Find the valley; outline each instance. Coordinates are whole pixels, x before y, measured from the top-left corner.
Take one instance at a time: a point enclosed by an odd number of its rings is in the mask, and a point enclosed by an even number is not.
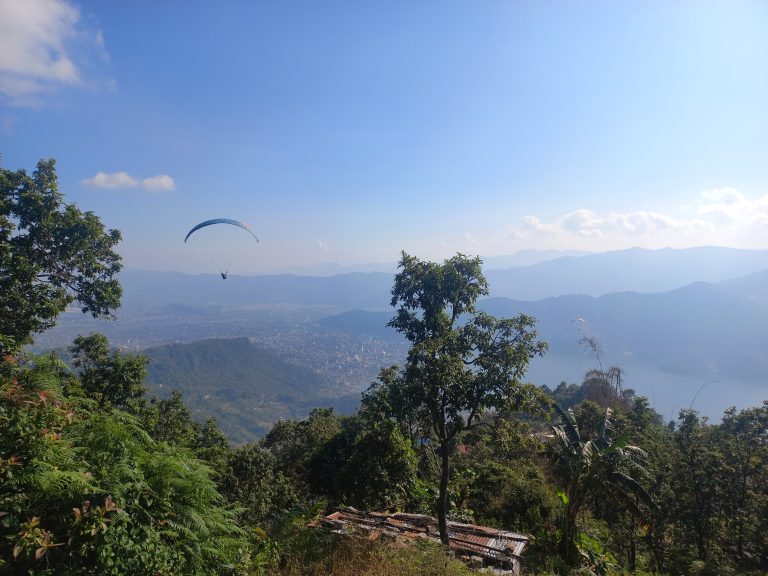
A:
[[[386,291],[392,277],[384,272],[356,273],[327,277],[282,276],[274,277],[234,277],[224,283],[214,276],[187,276],[175,273],[125,272],[125,299],[116,321],[93,320],[73,309],[60,317],[57,327],[37,337],[35,350],[66,347],[77,334],[103,332],[113,344],[125,350],[145,352],[151,359],[148,383],[151,391],[164,398],[173,388],[182,391],[197,418],[215,416],[236,443],[260,437],[278,418],[303,418],[313,406],[333,406],[342,412],[354,411],[362,393],[376,377],[381,367],[404,363],[407,341],[386,325],[392,316]],[[561,381],[578,382],[588,369],[618,365],[624,372],[624,385],[647,397],[658,412],[673,419],[678,409],[692,406],[715,420],[727,406],[751,406],[763,401],[768,385],[768,271],[760,269],[766,254],[713,249],[709,258],[698,249],[676,252],[677,279],[710,278],[746,271],[750,273],[713,282],[698,281],[658,292],[623,291],[599,295],[558,295],[532,301],[495,297],[479,300],[480,309],[501,318],[523,313],[536,317],[538,332],[551,346],[546,356],[531,363],[527,381],[555,388]],[[569,256],[504,271],[507,276],[532,276],[545,265],[547,278],[575,276],[583,278],[602,266],[599,255]],[[257,357],[268,363],[279,363],[287,370],[301,370],[303,386],[279,396],[269,387],[281,386],[278,381],[258,379],[259,365],[251,364],[252,372],[237,372]],[[602,256],[620,271],[637,263],[637,250]],[[669,266],[669,251],[642,251],[646,269]],[[208,358],[210,372],[189,372],[189,368],[192,349]],[[617,275],[611,286],[623,288],[636,284],[637,274]],[[162,363],[173,365],[171,375],[160,376]],[[491,294],[502,292],[491,283]],[[583,261],[583,271],[572,268]]]

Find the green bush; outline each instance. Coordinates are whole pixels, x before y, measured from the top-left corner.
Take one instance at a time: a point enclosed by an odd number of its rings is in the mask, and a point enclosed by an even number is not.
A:
[[[0,364],[0,549],[3,571],[57,574],[232,574],[246,571],[251,553],[245,532],[235,522],[235,511],[228,508],[217,490],[210,468],[194,457],[190,450],[152,440],[134,417],[119,411],[100,412],[95,401],[64,396],[60,387],[61,362],[50,357],[23,360],[7,357]]]

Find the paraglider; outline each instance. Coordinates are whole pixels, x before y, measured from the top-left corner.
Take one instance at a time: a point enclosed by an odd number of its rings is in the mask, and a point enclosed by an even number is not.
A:
[[[255,234],[246,224],[232,219],[222,218],[217,218],[202,222],[193,227],[187,234],[184,241],[186,243],[188,238],[196,231],[204,227],[216,224],[228,224],[237,226],[249,232],[256,240],[258,243],[258,238]]]
[[[258,243],[258,238],[248,225],[234,219],[222,218],[217,218],[204,221],[194,226],[187,234],[184,240],[185,244],[192,234],[202,228],[216,224],[227,224],[239,227],[251,234]],[[228,270],[220,270],[221,279],[226,280],[228,275]]]

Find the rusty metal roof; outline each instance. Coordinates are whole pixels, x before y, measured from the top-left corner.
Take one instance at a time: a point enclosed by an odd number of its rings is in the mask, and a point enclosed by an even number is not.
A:
[[[483,564],[509,570],[518,575],[520,568],[520,561],[530,537],[521,534],[489,527],[453,522],[448,522],[449,538],[449,548],[458,555],[475,556],[483,559]],[[361,529],[370,532],[370,537],[377,538],[384,533],[390,533],[411,538],[426,538],[439,541],[439,533],[437,521],[434,517],[424,515],[401,513],[362,512],[352,508],[339,509],[322,519],[320,523],[327,528],[340,531],[351,528]]]

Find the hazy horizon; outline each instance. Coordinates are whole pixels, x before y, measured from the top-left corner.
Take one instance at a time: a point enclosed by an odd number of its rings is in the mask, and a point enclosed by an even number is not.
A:
[[[572,258],[635,251],[657,252],[664,251],[682,252],[692,250],[718,249],[751,252],[766,252],[768,249],[733,248],[726,246],[702,245],[680,248],[664,247],[652,249],[634,246],[612,250],[579,251],[565,250],[548,250],[525,249],[513,253],[488,256],[477,254],[467,254],[471,256],[478,256],[482,259],[485,270],[502,270],[510,268],[522,268],[565,257]],[[312,276],[329,276],[348,273],[371,272],[396,273],[400,256],[399,251],[396,257],[387,262],[367,262],[343,264],[339,262],[325,261],[310,263],[299,263],[251,272],[228,272],[233,275],[249,276],[289,274]],[[181,269],[141,267],[127,265],[122,269],[129,272],[167,272],[191,275],[219,275],[214,264],[209,269],[190,271]],[[419,253],[412,256],[420,257]]]
[[[222,6],[199,1],[143,5],[63,0],[0,0],[0,151],[4,168],[33,170],[38,158],[57,158],[60,187],[67,200],[96,213],[108,227],[121,229],[124,239],[119,248],[127,267],[205,272],[225,266],[233,273],[252,273],[331,262],[347,265],[396,261],[401,250],[435,261],[458,252],[496,256],[528,249],[604,250],[712,245],[768,249],[768,78],[763,69],[768,47],[768,4],[757,1],[722,3],[489,2],[291,3],[232,2]],[[184,243],[184,235],[198,222],[219,216],[248,222],[260,238],[257,244],[241,230],[206,230]]]

